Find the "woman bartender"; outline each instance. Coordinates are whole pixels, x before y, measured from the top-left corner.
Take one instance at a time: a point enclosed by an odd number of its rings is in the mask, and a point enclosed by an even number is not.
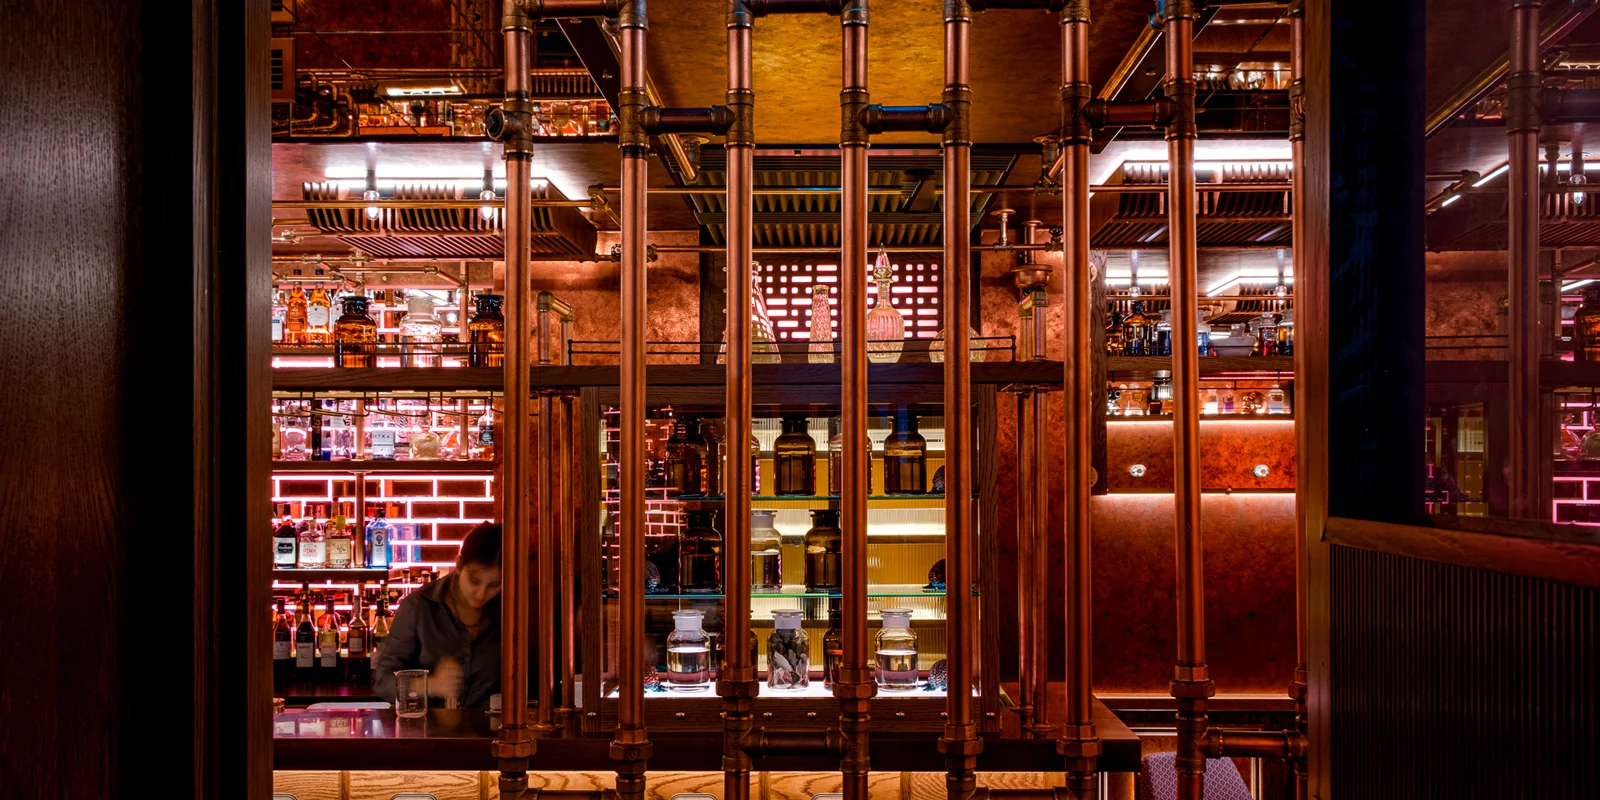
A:
[[[429,669],[429,696],[447,707],[471,708],[486,705],[499,688],[501,665],[500,605],[502,528],[499,524],[485,523],[474,528],[463,540],[454,571],[407,596],[401,603],[382,648],[373,666],[375,691],[387,701],[395,701],[395,670]]]

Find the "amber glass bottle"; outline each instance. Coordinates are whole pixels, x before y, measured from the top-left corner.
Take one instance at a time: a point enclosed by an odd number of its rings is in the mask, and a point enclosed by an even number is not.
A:
[[[678,548],[680,563],[680,592],[685,593],[721,593],[723,588],[723,537],[715,528],[715,510],[700,509],[686,512],[688,525],[680,532]]]
[[[815,494],[815,443],[808,431],[807,418],[803,415],[787,415],[782,419],[783,432],[774,442],[775,495],[792,495],[807,496]]]
[[[1106,329],[1106,350],[1108,356],[1120,356],[1125,354],[1125,346],[1123,328],[1123,316],[1117,312],[1111,312],[1109,316],[1109,322]]]
[[[476,312],[468,323],[468,336],[470,343],[469,366],[478,367],[499,367],[503,365],[504,355],[504,335],[505,321],[501,311],[503,298],[499,294],[479,294],[476,299]]]
[[[841,571],[842,533],[839,527],[839,511],[830,509],[812,510],[813,527],[806,533],[804,540],[804,574],[805,588],[808,593],[825,592],[837,592],[842,588]]]
[[[705,442],[698,437],[699,422],[695,418],[687,416],[677,416],[672,434],[665,444],[669,485],[682,495],[700,495],[706,493],[706,469],[708,450]]]
[[[340,368],[376,367],[376,351],[377,327],[374,321],[367,316],[368,300],[365,296],[357,295],[343,298],[343,314],[334,325],[333,333],[336,349],[336,363]]]
[[[896,415],[895,430],[884,442],[885,495],[907,494],[923,494],[927,492],[926,441],[918,432],[916,418],[908,409],[903,409]]]
[[[1132,305],[1132,312],[1123,320],[1123,354],[1130,356],[1145,356],[1154,355],[1153,344],[1153,330],[1150,319],[1144,314],[1144,302],[1135,300]]]
[[[1574,357],[1576,361],[1593,362],[1600,362],[1600,288],[1591,287],[1585,290],[1583,304],[1577,309],[1574,319],[1575,326],[1574,341]]]
[[[829,627],[823,637],[824,688],[831,688],[838,679],[838,672],[842,663],[843,651],[842,637],[840,632],[842,616],[839,606],[835,603],[829,609]]]
[[[315,286],[307,301],[306,333],[308,342],[314,344],[327,344],[330,340],[330,324],[332,304],[330,294],[319,281]],[[318,270],[319,277],[322,270]]]

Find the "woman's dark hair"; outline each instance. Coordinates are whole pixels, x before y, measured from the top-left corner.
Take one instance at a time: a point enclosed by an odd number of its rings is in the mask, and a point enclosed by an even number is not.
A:
[[[502,527],[499,523],[491,523],[485,522],[472,529],[466,536],[462,542],[457,562],[461,568],[471,565],[487,567],[499,567],[501,563]]]

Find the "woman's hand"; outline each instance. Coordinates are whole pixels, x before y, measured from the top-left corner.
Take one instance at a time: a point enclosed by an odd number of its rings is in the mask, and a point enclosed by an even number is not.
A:
[[[444,708],[449,709],[459,708],[464,674],[459,662],[446,656],[439,661],[430,674],[431,694],[443,698]]]

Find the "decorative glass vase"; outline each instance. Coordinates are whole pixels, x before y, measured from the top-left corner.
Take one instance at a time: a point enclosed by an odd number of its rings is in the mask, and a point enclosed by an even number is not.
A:
[[[905,322],[903,315],[893,305],[890,285],[893,279],[893,270],[885,250],[881,247],[872,273],[877,285],[877,299],[874,306],[866,315],[869,361],[873,363],[894,363],[898,361],[904,346]]]
[[[945,338],[946,331],[940,330],[934,339],[930,342],[928,352],[930,361],[936,363],[944,362]],[[984,362],[986,354],[981,342],[973,341],[982,337],[975,329],[969,328],[969,362]]]
[[[781,363],[781,354],[776,343],[774,328],[767,310],[761,285],[759,262],[752,262],[750,267],[751,271],[751,348],[753,364],[774,364]],[[724,365],[727,361],[727,333],[725,329],[717,362]]]
[[[813,284],[810,318],[809,349],[808,361],[814,364],[826,364],[834,362],[833,330],[830,304],[828,299],[829,291],[827,284]]]

